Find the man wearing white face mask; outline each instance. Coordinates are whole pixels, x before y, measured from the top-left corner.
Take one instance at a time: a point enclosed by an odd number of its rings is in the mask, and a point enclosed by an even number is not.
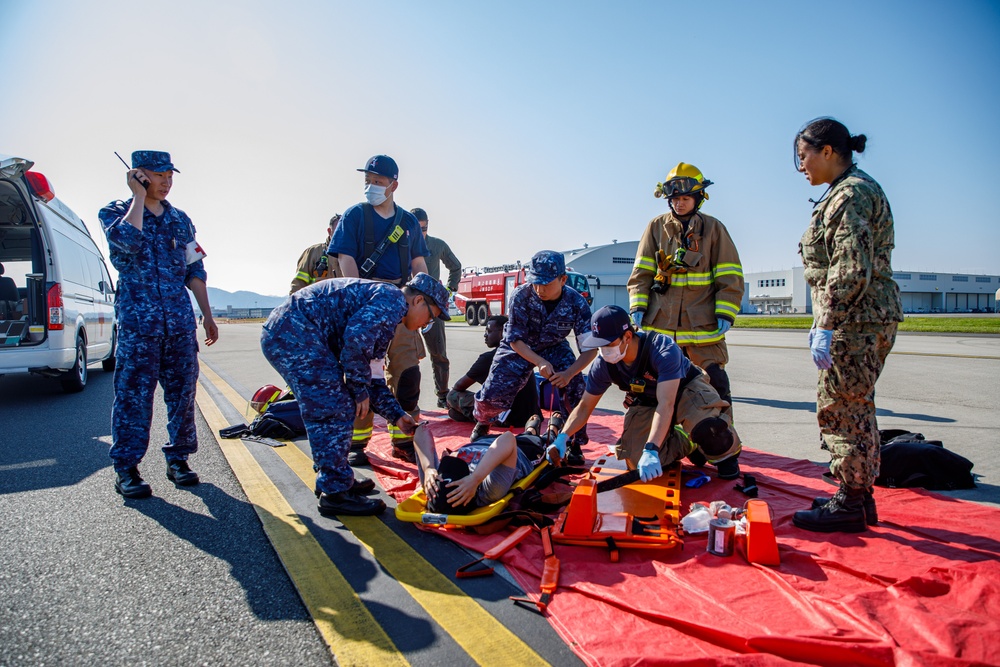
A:
[[[580,339],[583,349],[599,349],[599,357],[593,362],[588,373],[585,393],[552,445],[563,456],[568,438],[584,426],[603,395],[613,383],[626,392],[623,432],[616,446],[617,458],[628,460],[630,468],[638,469],[644,482],[661,476],[663,468],[698,450],[717,467],[720,479],[734,479],[740,475],[738,459],[741,446],[727,409],[730,405],[720,398],[702,369],[690,362],[670,336],[653,332],[637,332],[624,308],[612,305],[601,308],[592,316],[591,333]]]
[[[427,272],[426,257],[430,254],[416,218],[394,202],[394,194],[398,186],[398,167],[393,159],[385,155],[376,155],[368,160],[365,167],[357,170],[364,173],[366,202],[348,208],[329,243],[328,254],[337,256],[342,276],[382,281],[401,286],[413,275]],[[419,415],[420,370],[418,361],[426,355],[420,333],[399,327],[387,354],[386,381],[395,397],[405,411],[415,418]],[[372,434],[372,418],[370,412],[368,417],[360,419],[355,425],[349,462],[353,465],[365,465],[368,461],[364,449]],[[389,424],[394,457],[413,462],[414,456],[412,436]]]

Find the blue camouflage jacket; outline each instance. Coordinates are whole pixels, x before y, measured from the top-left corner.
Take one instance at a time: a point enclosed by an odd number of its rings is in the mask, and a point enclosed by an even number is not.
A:
[[[348,391],[357,403],[370,397],[372,409],[391,422],[397,421],[404,413],[382,377],[372,377],[372,362],[380,370],[397,326],[409,309],[401,289],[387,283],[351,278],[336,278],[315,283],[296,292],[271,313],[265,327],[275,332],[283,320],[297,320],[296,333],[303,336],[319,334],[340,362]]]
[[[194,237],[194,228],[189,217],[182,211],[163,201],[164,212],[159,218],[146,209],[143,213],[143,229],[139,230],[124,219],[132,201],[114,201],[99,212],[99,218],[110,248],[110,259],[119,274],[115,305],[119,328],[123,334],[152,336],[173,335],[195,330],[196,323],[191,300],[185,287],[193,277],[207,281],[202,259],[186,265],[185,247]]]
[[[510,298],[508,313],[509,320],[504,329],[503,342],[508,345],[520,339],[534,351],[555,345],[568,337],[571,332],[575,332],[579,349],[579,337],[591,330],[591,310],[583,296],[571,288],[564,286],[558,305],[550,315],[544,304],[534,291],[531,284],[524,284],[517,288]]]

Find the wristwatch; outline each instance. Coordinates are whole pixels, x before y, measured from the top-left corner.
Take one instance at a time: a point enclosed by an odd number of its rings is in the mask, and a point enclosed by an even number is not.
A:
[[[647,442],[644,446],[644,451],[651,451],[657,453],[661,450],[654,442]]]

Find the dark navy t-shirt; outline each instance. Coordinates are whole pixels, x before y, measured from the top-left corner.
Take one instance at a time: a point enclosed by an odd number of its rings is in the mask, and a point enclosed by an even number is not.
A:
[[[328,250],[330,254],[343,254],[354,258],[360,270],[364,260],[365,240],[364,212],[361,203],[347,209],[331,240]],[[399,251],[395,244],[391,244],[376,263],[375,268],[369,278],[391,281],[397,281],[411,273],[408,266],[401,272],[399,264]],[[430,253],[425,242],[418,222],[412,214],[404,210],[401,223],[405,231],[409,246],[410,261],[416,257],[427,257]],[[371,216],[374,223],[374,242],[377,246],[388,234],[395,218],[384,219],[374,209]]]
[[[645,337],[647,345],[652,345],[649,356],[649,366],[656,378],[656,382],[648,382],[644,394],[655,396],[657,383],[685,377],[691,364],[670,336],[657,333],[641,333],[640,336]],[[608,370],[608,364],[599,355],[590,367],[586,382],[586,393],[597,396],[602,395],[613,383]],[[630,366],[621,361],[616,366],[624,379],[632,379],[637,372],[638,358]]]

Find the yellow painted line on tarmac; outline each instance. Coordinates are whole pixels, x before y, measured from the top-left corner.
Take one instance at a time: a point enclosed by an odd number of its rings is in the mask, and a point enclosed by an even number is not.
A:
[[[445,632],[477,663],[502,666],[543,665],[549,664],[530,647],[432,565],[381,521],[365,517],[337,516],[342,523]],[[274,450],[309,489],[314,489],[315,477],[312,460],[293,443],[284,441],[290,445]],[[236,408],[246,401],[212,370],[202,366],[203,373]]]
[[[990,360],[1000,360],[1000,357],[988,355],[974,355],[943,353],[927,353],[903,351],[894,351],[890,351],[890,355],[899,355],[969,359]],[[746,347],[772,349],[783,349],[808,351],[809,347],[782,345],[771,345],[736,343],[726,342],[729,347]]]
[[[261,520],[264,530],[321,634],[339,665],[405,665],[409,664],[365,606],[351,586],[336,567],[294,510],[240,440],[228,440],[218,437],[218,430],[229,425],[212,398],[205,392],[197,392],[197,403],[229,464]],[[202,375],[219,377],[202,363]]]

